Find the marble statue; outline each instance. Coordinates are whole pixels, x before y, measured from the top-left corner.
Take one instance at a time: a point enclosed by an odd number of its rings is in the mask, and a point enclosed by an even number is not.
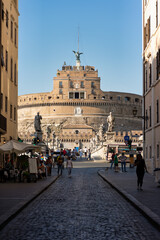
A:
[[[107,117],[108,129],[107,131],[110,132],[114,131],[113,130],[114,123],[115,119],[112,115],[112,112],[109,113],[111,114]]]
[[[39,111],[35,117],[34,122],[34,127],[36,132],[41,132],[41,122],[42,116],[39,115]]]

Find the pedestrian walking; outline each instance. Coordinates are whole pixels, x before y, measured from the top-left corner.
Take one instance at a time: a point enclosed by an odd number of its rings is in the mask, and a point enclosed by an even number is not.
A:
[[[91,150],[89,148],[88,153],[88,160],[91,160]]]
[[[60,156],[58,156],[57,161],[58,173],[57,171],[58,175],[62,175],[63,165],[64,159],[60,153]]]
[[[118,158],[116,153],[114,156],[114,162],[115,168],[115,172],[118,172]]]
[[[142,188],[144,175],[146,170],[147,173],[147,170],[145,162],[146,161],[142,158],[141,154],[138,154],[134,164],[136,166],[137,182],[137,190],[142,190],[140,191],[144,190]]]
[[[49,156],[46,162],[47,170],[48,177],[49,176],[51,176],[52,166],[52,160],[51,156]]]
[[[124,154],[123,152],[122,154],[119,158],[121,162],[121,168],[122,172],[127,172],[126,169],[126,162],[127,158]]]
[[[79,152],[80,157],[80,161],[81,159],[82,161],[83,151],[81,148]]]
[[[112,153],[111,162],[110,168],[111,170],[113,166],[113,164],[115,169],[114,160],[115,153],[114,152]]]
[[[73,165],[72,161],[70,157],[69,156],[66,163],[66,167],[68,171],[68,177],[71,177],[71,173],[72,171]]]
[[[84,150],[85,156],[86,159],[87,157],[87,150],[86,146]]]

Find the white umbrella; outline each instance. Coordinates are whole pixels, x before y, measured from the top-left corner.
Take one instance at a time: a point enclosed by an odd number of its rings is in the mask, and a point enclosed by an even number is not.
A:
[[[12,153],[14,152],[18,154],[19,153],[25,152],[25,151],[39,148],[40,147],[30,144],[28,144],[14,140],[11,140],[6,143],[0,146],[0,152],[5,153]]]

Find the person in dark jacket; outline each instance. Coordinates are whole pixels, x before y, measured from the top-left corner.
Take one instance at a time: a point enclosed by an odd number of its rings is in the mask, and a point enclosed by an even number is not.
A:
[[[145,162],[141,155],[142,154],[138,154],[134,164],[136,166],[137,182],[137,190],[142,190],[140,191],[144,190],[142,188],[144,175],[146,170],[147,173],[147,170]]]

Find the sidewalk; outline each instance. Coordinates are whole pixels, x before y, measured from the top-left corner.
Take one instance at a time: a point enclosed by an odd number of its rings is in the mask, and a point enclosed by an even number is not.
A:
[[[116,172],[115,173],[113,169],[100,170],[99,169],[98,174],[114,188],[138,209],[146,217],[160,230],[160,188],[154,181],[154,176],[150,175],[151,174],[146,173],[144,177],[143,187],[143,191],[137,191],[137,182],[136,169],[134,168],[127,168],[127,172]]]
[[[5,224],[24,208],[33,200],[45,190],[58,178],[56,169],[52,169],[52,176],[47,176],[47,178],[42,179],[38,180],[35,184],[34,182],[28,183],[0,183],[0,231],[5,225]]]

